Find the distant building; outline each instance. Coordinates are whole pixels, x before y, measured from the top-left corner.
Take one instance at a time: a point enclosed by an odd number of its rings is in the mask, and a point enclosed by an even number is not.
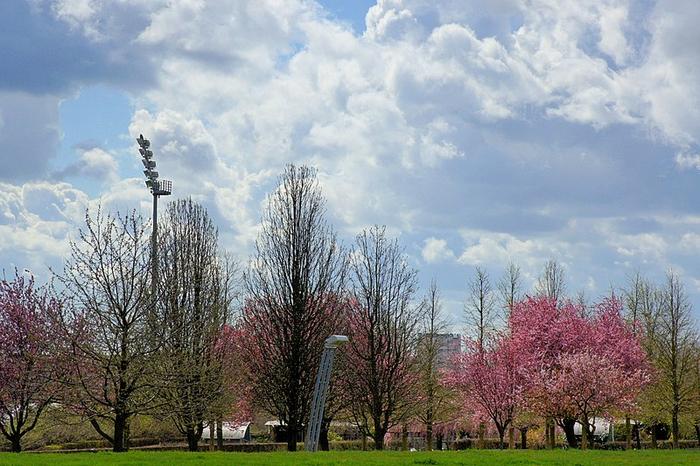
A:
[[[462,340],[461,335],[449,333],[435,334],[435,336],[439,344],[439,347],[437,357],[437,364],[439,369],[448,367],[453,356],[461,352],[461,344]],[[423,339],[428,334],[421,334],[418,338]]]
[[[460,353],[461,351],[461,344],[462,340],[461,335],[449,333],[450,334],[438,334],[437,336],[441,343],[438,352],[437,360],[439,368],[444,368],[448,366],[452,357]]]

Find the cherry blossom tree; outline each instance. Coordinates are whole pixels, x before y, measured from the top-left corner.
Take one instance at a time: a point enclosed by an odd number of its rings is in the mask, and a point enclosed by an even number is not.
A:
[[[26,279],[17,273],[14,279],[0,281],[0,431],[11,444],[12,451],[20,452],[22,438],[35,427],[42,413],[49,404],[56,400],[59,392],[56,380],[59,375],[60,366],[54,342],[56,338],[52,326],[61,303],[44,288],[35,287],[34,278]]]
[[[520,400],[523,387],[522,378],[518,370],[517,346],[507,334],[499,335],[490,345],[484,346],[477,341],[467,340],[467,351],[456,358],[455,367],[448,372],[446,378],[448,384],[461,392],[464,397],[465,411],[472,413],[477,420],[490,419],[494,424],[499,436],[499,446],[503,449],[505,432],[512,424]]]
[[[595,417],[616,412],[631,412],[641,389],[651,379],[645,353],[631,327],[622,319],[620,302],[614,295],[595,306],[593,315],[587,317],[572,303],[559,303],[547,297],[528,298],[515,306],[511,318],[511,335],[517,348],[525,381],[524,394],[529,405],[543,416],[555,418],[566,434],[570,445],[575,446],[577,441],[573,433],[573,423],[578,419],[584,427],[582,447],[586,448],[586,438],[593,428],[591,422]]]

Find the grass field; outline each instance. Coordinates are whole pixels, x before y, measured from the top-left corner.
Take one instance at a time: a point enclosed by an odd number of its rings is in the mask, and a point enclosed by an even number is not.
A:
[[[625,465],[700,465],[700,450],[588,451],[494,451],[467,450],[456,452],[372,452],[350,451],[322,452],[314,454],[304,453],[230,453],[144,452],[134,451],[122,454],[98,453],[39,454],[29,453],[16,454],[0,453],[0,465],[42,465],[47,464],[70,465],[150,465],[154,464],[177,465],[351,465],[359,464],[374,465],[475,465],[479,464],[500,465],[596,465],[604,464]]]

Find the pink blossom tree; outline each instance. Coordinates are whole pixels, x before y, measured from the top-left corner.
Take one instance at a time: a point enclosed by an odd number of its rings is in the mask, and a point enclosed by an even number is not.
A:
[[[523,386],[522,378],[518,370],[517,347],[507,334],[498,336],[491,344],[483,346],[477,341],[467,341],[467,351],[457,356],[454,368],[446,373],[446,382],[460,392],[464,397],[464,409],[480,420],[490,419],[494,424],[499,436],[499,446],[503,449],[505,432],[512,423],[519,403]]]
[[[17,273],[14,280],[0,280],[0,431],[11,444],[12,451],[20,452],[22,438],[35,427],[42,413],[48,405],[57,398],[58,392],[56,381],[59,366],[54,349],[54,337],[51,323],[60,303],[44,289],[36,287],[33,278],[28,280]]]
[[[524,394],[528,404],[541,415],[554,417],[565,432],[570,445],[575,446],[577,441],[573,433],[573,425],[577,419],[583,426],[582,447],[586,448],[588,439],[593,429],[593,418],[618,412],[631,412],[641,389],[649,381],[650,373],[645,354],[637,338],[621,316],[621,303],[613,296],[596,305],[592,316],[586,317],[575,305],[568,303],[558,305],[548,298],[528,298],[515,306],[510,321],[511,335],[517,348],[525,384]]]

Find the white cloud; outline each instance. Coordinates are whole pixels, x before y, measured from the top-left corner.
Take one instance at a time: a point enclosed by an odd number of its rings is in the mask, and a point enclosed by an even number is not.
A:
[[[571,258],[570,245],[563,241],[558,241],[547,238],[530,238],[522,239],[510,234],[473,230],[462,230],[461,234],[466,244],[458,259],[460,263],[473,266],[488,264],[494,264],[503,267],[512,262],[520,265],[528,271],[536,272],[549,258],[554,258],[563,263]]]
[[[366,14],[366,33],[359,37],[329,18],[315,2],[298,0],[144,2],[125,0],[118,2],[52,2],[54,15],[85,35],[89,41],[113,44],[108,57],[117,62],[145,49],[155,76],[134,99],[135,111],[129,129],[130,143],[141,132],[152,140],[160,174],[175,181],[174,197],[192,196],[210,209],[228,246],[245,254],[256,234],[262,202],[286,162],[307,163],[317,166],[332,219],[347,236],[372,223],[388,224],[392,233],[409,236],[427,264],[504,266],[510,260],[520,263],[531,278],[551,256],[571,265],[577,280],[575,289],[596,287],[589,279],[620,260],[629,265],[683,262],[680,251],[695,255],[690,221],[666,221],[660,232],[646,226],[624,229],[608,218],[627,208],[632,219],[642,208],[624,196],[657,175],[642,176],[637,186],[623,185],[630,170],[651,162],[626,150],[649,141],[676,154],[679,167],[699,167],[696,145],[700,136],[700,62],[695,49],[699,8],[693,3],[659,1],[640,16],[632,17],[642,7],[625,0],[494,0],[483,2],[415,0],[381,0]],[[100,198],[104,204],[117,207],[138,205],[147,213],[150,201],[140,177],[114,182],[115,160],[131,171],[140,168],[134,145],[128,159],[109,147],[82,154],[96,176],[111,180]],[[31,192],[43,201],[1,205],[0,223],[35,219],[23,225],[26,231],[46,231],[37,219],[62,218],[61,201]],[[0,107],[6,123],[0,135],[8,138],[9,115],[26,107],[27,96],[0,94]],[[18,113],[22,122],[57,103],[56,97],[31,100],[32,110]],[[676,194],[662,191],[655,209],[679,219],[670,201]],[[46,146],[55,151],[56,128],[46,123]],[[452,234],[462,226],[463,245],[453,251],[445,238],[456,248]]]
[[[614,59],[618,65],[624,65],[627,61],[631,53],[624,31],[627,19],[627,8],[622,6],[603,8],[599,21],[600,27],[600,40],[598,45],[600,49]]]
[[[454,259],[454,252],[449,247],[446,240],[431,237],[424,240],[424,245],[421,253],[424,260],[429,263],[435,263]]]
[[[678,152],[676,155],[675,160],[678,166],[685,169],[691,168],[700,169],[700,154],[683,152]]]
[[[117,177],[118,166],[112,154],[100,148],[93,148],[84,151],[81,155],[81,173],[87,176],[91,176],[109,182],[115,182]]]

